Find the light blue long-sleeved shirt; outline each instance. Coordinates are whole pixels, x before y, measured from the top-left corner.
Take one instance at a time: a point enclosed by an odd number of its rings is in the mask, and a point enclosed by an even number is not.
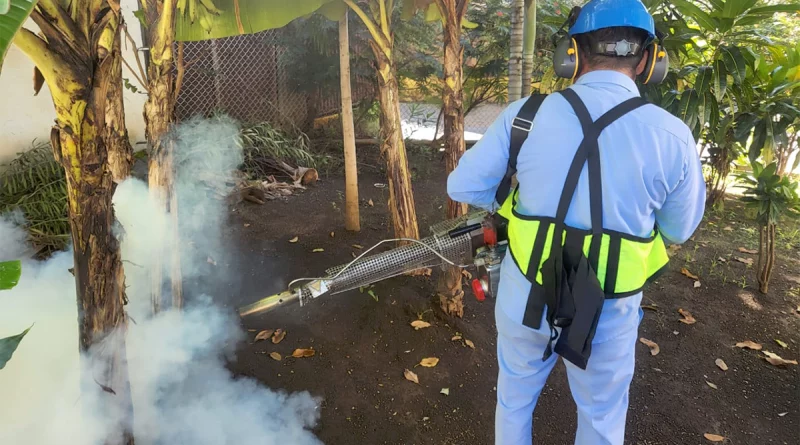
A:
[[[656,223],[666,242],[679,244],[687,240],[699,225],[705,206],[705,186],[696,145],[690,130],[683,122],[657,106],[645,105],[625,115],[607,127],[599,138],[603,191],[603,228],[642,237],[648,236]],[[544,100],[534,120],[533,127],[518,156],[517,169],[519,196],[516,209],[523,214],[554,217],[569,166],[583,137],[580,124],[572,108],[561,95],[552,94]],[[507,168],[512,122],[526,99],[522,99],[509,105],[477,143],[462,156],[457,167],[448,178],[448,194],[455,201],[490,210],[500,208],[495,201],[495,192]],[[639,94],[636,84],[624,74],[613,71],[592,71],[580,77],[572,88],[580,97],[595,120],[616,105]],[[513,320],[521,322],[530,285],[507,254],[503,267],[497,304]],[[587,169],[585,165],[565,223],[583,229],[591,228]],[[626,312],[638,309],[640,297],[607,301],[601,319],[615,316],[613,307]]]

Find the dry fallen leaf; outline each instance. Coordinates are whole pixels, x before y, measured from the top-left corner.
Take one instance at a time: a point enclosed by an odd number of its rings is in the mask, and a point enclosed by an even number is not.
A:
[[[708,381],[706,381],[707,385],[712,388],[716,390],[717,388],[718,390],[718,386],[713,383],[712,383]]]
[[[244,227],[246,228],[250,226],[252,224],[248,223],[244,223]]]
[[[746,341],[737,343],[735,346],[739,348],[745,348],[753,350],[757,350],[757,351],[762,349],[762,345],[748,340]]]
[[[739,262],[740,262],[747,265],[752,265],[754,264],[754,260],[751,258],[746,258],[736,257],[735,259]]]
[[[692,324],[696,323],[696,320],[689,311],[679,308],[678,312],[685,318],[679,319],[679,321],[684,323],[687,324]]]
[[[443,395],[449,396],[449,392],[450,392],[449,388],[442,388],[440,392],[440,394],[445,394]]]
[[[795,360],[787,360],[782,358],[778,355],[768,351],[762,351],[766,356],[767,361],[774,366],[792,365],[796,365],[799,363]]]
[[[331,231],[333,232],[330,232],[330,236],[331,238],[335,237],[335,232]]]
[[[417,384],[419,384],[419,380],[417,375],[413,372],[405,368],[404,373],[404,377],[408,380]]]
[[[783,348],[788,348],[788,344],[783,341],[779,339],[774,339],[776,343],[782,347]]]
[[[658,344],[652,341],[645,338],[640,338],[639,341],[644,344],[650,348],[650,352],[652,356],[658,355],[660,351]]]
[[[420,320],[415,320],[410,323],[411,326],[415,328],[415,330],[426,328],[431,326],[430,323]]]
[[[438,358],[434,357],[428,357],[430,358],[425,358],[420,361],[419,365],[425,367],[434,367],[438,364],[439,360]]]
[[[298,349],[293,350],[292,357],[297,358],[304,358],[311,357],[315,355],[315,350],[313,349],[302,349],[298,348]]]
[[[778,414],[779,417],[783,417],[789,413],[787,412],[783,412]]]
[[[757,250],[753,250],[744,248],[739,246],[738,251],[742,253],[753,254],[757,254],[758,252]]]
[[[358,244],[352,244],[352,247],[358,249],[363,249],[363,246],[362,246]]]
[[[272,338],[272,343],[276,344],[280,343],[285,337],[287,332],[281,329],[277,329],[274,334]]]
[[[472,274],[468,271],[466,269],[462,269],[462,274],[467,280],[471,280],[472,278]]]
[[[293,238],[289,240],[289,243],[297,243],[299,241],[299,237],[297,236],[293,237]]]
[[[475,349],[475,345],[474,344],[471,340],[467,339],[464,340],[464,341],[466,345],[467,346],[473,349]]]
[[[311,252],[315,253],[324,252],[324,249],[322,248],[316,248]]]
[[[701,282],[699,281],[695,281],[694,284],[694,288],[700,288],[701,286]]]
[[[368,205],[371,207],[375,206],[374,205],[374,203],[372,199],[369,199],[368,201]]]
[[[641,308],[646,310],[657,311],[659,310],[657,305],[656,304],[653,304],[649,305],[641,305]]]
[[[729,226],[727,226],[722,229],[725,231],[729,231],[729,232],[734,230],[733,227]]]
[[[462,336],[457,334],[458,335],[454,335],[451,339],[451,341],[457,341],[462,339]]]
[[[263,330],[258,333],[255,338],[254,341],[266,340],[270,338],[274,332],[274,330],[269,329],[267,330]]]
[[[685,268],[682,268],[680,273],[687,277],[694,280],[699,280],[699,278],[697,275],[693,274]]]
[[[728,370],[728,366],[726,364],[723,360],[718,358],[718,359],[715,360],[715,363],[721,370],[726,371]]]
[[[707,433],[705,433],[704,436],[706,439],[712,442],[721,442],[725,440],[725,437],[719,435]]]
[[[718,261],[723,262],[721,263],[726,263],[728,260],[726,258],[722,257],[718,257]]]
[[[281,361],[282,359],[282,355],[277,352],[272,352],[268,355],[272,358],[277,361]]]

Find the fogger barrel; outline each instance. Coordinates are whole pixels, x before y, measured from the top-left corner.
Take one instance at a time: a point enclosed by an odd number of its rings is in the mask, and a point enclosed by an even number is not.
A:
[[[239,312],[241,316],[267,312],[277,307],[298,300],[302,306],[312,299],[328,293],[334,294],[369,285],[382,280],[407,273],[419,269],[448,265],[447,261],[460,265],[470,264],[476,256],[476,249],[480,249],[484,244],[483,228],[487,213],[479,210],[459,218],[442,222],[431,227],[432,235],[419,241],[412,242],[384,252],[360,257],[347,264],[328,269],[325,277],[312,280],[297,287],[266,298],[247,306],[240,308]]]

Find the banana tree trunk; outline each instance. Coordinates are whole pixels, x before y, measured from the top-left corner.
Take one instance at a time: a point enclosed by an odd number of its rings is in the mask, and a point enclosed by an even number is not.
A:
[[[533,62],[535,50],[536,24],[536,14],[537,4],[536,0],[525,0],[524,26],[523,33],[523,54],[522,67],[521,84],[522,88],[520,96],[525,97],[530,95],[532,88],[532,82]]]
[[[408,164],[407,154],[402,135],[398,85],[393,61],[373,42],[371,42],[376,59],[376,63],[379,85],[379,100],[381,111],[381,152],[387,162],[387,180],[389,187],[389,206],[396,238],[406,238],[419,239],[419,234],[410,174]]]
[[[525,9],[525,0],[513,0],[512,5],[510,53],[508,75],[508,102],[512,102],[522,97],[522,68],[523,46],[523,32]]]
[[[458,161],[465,150],[463,95],[463,47],[460,40],[461,32],[461,21],[459,5],[455,0],[442,2],[444,20],[443,33],[444,53],[443,74],[444,78],[443,95],[443,110],[445,154],[446,169],[448,174],[456,168]],[[461,268],[456,267],[447,267],[440,277],[437,288],[441,308],[447,314],[463,317],[464,309]],[[466,204],[455,202],[448,198],[446,217],[450,219],[466,214],[467,208]]]
[[[155,0],[147,0],[145,15],[149,30],[148,41],[150,47],[150,62],[148,66],[148,99],[144,105],[145,132],[150,152],[148,168],[148,184],[151,197],[169,214],[169,222],[159,251],[153,253],[154,263],[150,271],[151,283],[151,303],[154,314],[159,312],[164,301],[163,293],[165,285],[163,274],[164,266],[159,262],[163,259],[170,262],[171,306],[180,309],[183,305],[182,279],[178,222],[178,204],[174,186],[174,143],[170,138],[168,133],[174,120],[175,96],[175,78],[173,66],[173,47],[175,31],[175,2],[168,0],[163,2]]]
[[[121,56],[112,58],[111,77],[106,95],[107,104],[105,114],[104,138],[109,141],[113,140],[117,141],[108,147],[108,160],[114,181],[118,183],[130,176],[133,159],[133,150],[130,143],[125,122],[125,117],[123,101],[123,91],[121,61]],[[113,52],[120,55],[120,46],[121,36],[117,35],[114,41]]]
[[[107,90],[114,78],[112,66],[119,63],[119,53],[112,53],[101,63],[96,63],[94,72],[78,81],[48,81],[55,106],[57,124],[51,132],[51,142],[55,156],[66,171],[69,217],[73,243],[74,268],[79,314],[79,349],[93,375],[85,376],[84,381],[89,382],[82,390],[97,392],[103,405],[100,409],[112,418],[122,419],[117,428],[111,428],[105,444],[134,444],[132,432],[133,410],[126,358],[125,339],[127,321],[124,309],[126,302],[124,275],[119,244],[113,233],[115,219],[112,202],[115,185],[108,157],[110,152],[122,150],[120,137],[107,129],[106,115],[118,115],[120,110],[112,111],[108,108],[121,105],[106,99]],[[59,67],[67,71],[71,67]]]
[[[352,101],[350,70],[350,55],[348,25],[348,14],[346,10],[339,22],[339,52],[340,74],[341,113],[345,168],[345,229],[351,231],[360,231],[360,222],[358,198],[358,177]]]

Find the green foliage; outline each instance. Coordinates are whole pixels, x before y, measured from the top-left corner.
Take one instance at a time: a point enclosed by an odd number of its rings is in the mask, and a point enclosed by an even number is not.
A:
[[[772,163],[766,166],[758,162],[753,162],[753,172],[740,175],[740,180],[745,187],[745,191],[742,200],[747,203],[747,207],[756,211],[756,221],[761,226],[773,225],[777,224],[783,215],[800,216],[800,198],[797,191],[800,186],[797,181],[792,181],[789,176],[780,177],[777,173],[777,163]]]
[[[309,141],[307,136],[301,132],[296,136],[291,136],[265,122],[245,126],[241,129],[240,134],[244,158],[243,171],[253,178],[264,178],[268,176],[274,161],[284,161],[307,167],[314,167],[315,159],[309,151]]]
[[[226,37],[244,34],[251,34],[270,29],[279,28],[298,18],[306,16],[314,12],[332,0],[215,0],[210,10],[205,5],[213,2],[203,2],[203,5],[197,5],[199,0],[189,0],[183,3],[189,5],[188,12],[181,12],[176,14],[176,41],[192,41]]]
[[[0,369],[3,369],[12,356],[15,351],[26,334],[28,333],[32,326],[23,331],[23,332],[17,335],[0,339]]]
[[[1,70],[4,58],[16,34],[24,24],[36,4],[37,0],[0,0],[0,68]]]
[[[25,219],[25,227],[29,234],[30,241],[36,248],[47,252],[64,249],[68,244],[70,237],[66,183],[63,169],[55,160],[49,143],[38,143],[29,150],[21,154],[7,165],[0,173],[0,213],[21,210]]]
[[[10,290],[18,284],[21,273],[21,263],[18,259],[13,261],[6,261],[0,262],[0,290]]]

